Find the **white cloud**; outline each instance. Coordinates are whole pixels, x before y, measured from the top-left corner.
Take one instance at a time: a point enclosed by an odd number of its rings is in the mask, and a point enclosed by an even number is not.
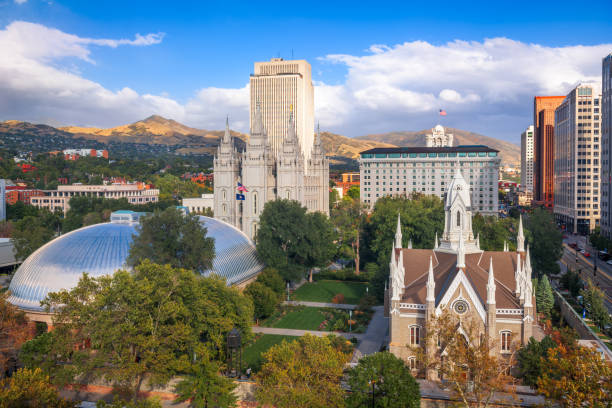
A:
[[[443,119],[444,124],[515,141],[520,133],[531,121],[533,95],[563,94],[580,82],[601,82],[601,58],[612,51],[612,45],[551,47],[520,42],[505,38],[494,38],[478,42],[454,41],[439,45],[418,41],[394,45],[374,45],[361,55],[336,54],[325,56],[311,62],[316,65],[335,64],[347,69],[343,83],[333,85],[315,81],[315,99],[316,117],[322,128],[352,136],[396,130],[414,130],[432,127],[439,120],[438,109],[445,109],[449,115]],[[48,118],[69,124],[89,124],[99,126],[114,126],[138,120],[152,114],[161,114],[192,126],[220,130],[228,113],[233,128],[243,131],[248,129],[249,84],[235,89],[211,87],[194,91],[194,96],[184,104],[165,95],[140,94],[127,86],[119,91],[112,91],[82,76],[71,61],[78,60],[94,63],[92,52],[95,47],[142,46],[157,44],[163,40],[163,33],[142,35],[137,34],[133,39],[107,39],[85,38],[33,23],[13,22],[0,32],[0,49],[4,50],[0,63],[0,111],[4,119],[38,120]]]
[[[27,2],[27,0],[14,0],[14,4],[15,3],[20,5],[23,4]]]

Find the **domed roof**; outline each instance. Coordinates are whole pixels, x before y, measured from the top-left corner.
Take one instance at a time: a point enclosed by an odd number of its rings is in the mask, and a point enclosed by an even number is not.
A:
[[[437,133],[444,133],[444,127],[441,125],[439,124],[434,127],[434,131]]]
[[[135,223],[110,222],[84,227],[61,236],[49,242],[30,255],[17,270],[9,286],[11,293],[8,301],[24,310],[41,311],[40,301],[46,298],[48,293],[75,287],[84,271],[94,277],[113,274],[117,270],[122,268],[127,269],[126,261],[132,241],[132,236],[137,233]],[[226,278],[228,285],[239,283],[257,274],[263,269],[263,265],[258,261],[254,244],[244,233],[227,223],[209,217],[199,216],[200,221],[208,230],[207,236],[215,239],[215,257],[212,271],[206,271],[204,275],[215,273]]]

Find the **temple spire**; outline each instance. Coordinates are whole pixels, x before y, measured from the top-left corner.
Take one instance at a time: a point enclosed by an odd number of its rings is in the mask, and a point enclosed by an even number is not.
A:
[[[225,132],[223,138],[223,143],[227,143],[225,144],[231,143],[231,135],[229,127],[229,116],[227,116],[226,119],[226,123]]]
[[[261,103],[257,100],[253,123],[253,127],[251,131],[252,134],[262,134],[264,133],[264,129],[261,108]]]
[[[457,251],[457,268],[465,268],[465,250],[463,234],[459,234],[459,245]]]
[[[437,231],[435,234],[434,249],[438,249],[438,238]]]
[[[400,214],[398,211],[397,223],[395,237],[395,248],[402,248],[402,241],[401,222]]]
[[[410,239],[409,238],[408,249],[412,249],[412,240]]]
[[[490,259],[489,273],[487,287],[487,304],[494,304],[496,303],[495,298],[495,292],[496,288],[493,267],[492,256]]]
[[[427,288],[427,292],[426,301],[429,302],[434,302],[435,300],[435,283],[433,269],[433,265],[432,258],[430,255],[428,274],[428,278],[426,286]]]
[[[522,214],[519,217],[519,222],[517,240],[517,252],[523,252],[525,251],[524,242],[525,240],[523,231]]]

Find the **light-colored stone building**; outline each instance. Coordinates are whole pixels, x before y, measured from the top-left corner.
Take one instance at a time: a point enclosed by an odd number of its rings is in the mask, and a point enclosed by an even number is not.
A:
[[[45,191],[45,196],[32,196],[30,200],[31,205],[41,208],[47,208],[52,212],[56,210],[61,210],[65,215],[70,208],[69,202],[72,197],[81,196],[96,197],[110,199],[118,199],[125,198],[130,204],[141,205],[159,201],[159,189],[149,188],[145,183],[136,183],[132,184],[89,185],[78,184],[68,185],[60,185],[57,190],[53,190]]]
[[[587,234],[599,225],[600,213],[599,199],[600,195],[600,115],[593,112],[595,108],[600,109],[601,95],[598,88],[590,85],[579,85],[570,92],[555,111],[554,200],[554,209],[555,219],[566,226],[568,231]]]
[[[203,194],[198,198],[186,198],[182,199],[182,206],[187,208],[191,214],[202,214],[208,210],[213,210],[214,206],[214,194]]]
[[[432,133],[426,135],[426,147],[451,147],[453,144],[453,134],[449,133],[446,133],[444,127],[440,125],[437,125],[432,129]]]
[[[385,196],[407,196],[414,192],[445,197],[454,173],[460,168],[470,184],[470,196],[474,211],[487,215],[498,215],[498,187],[500,160],[497,150],[481,145],[461,146],[451,147],[452,138],[442,137],[444,133],[441,125],[433,129],[432,138],[443,142],[435,147],[418,147],[374,148],[360,153],[360,200],[372,208],[378,199]]]
[[[260,109],[258,105],[245,152],[238,152],[234,146],[228,124],[214,161],[214,216],[240,229],[253,240],[259,224],[259,218],[266,202],[277,199],[288,199],[298,201],[310,211],[318,211],[329,214],[329,160],[325,157],[319,132],[315,135],[315,140],[309,159],[304,158],[297,136],[293,116],[289,110],[286,135],[278,154],[273,153],[263,122]],[[247,191],[239,190],[240,185]]]
[[[602,234],[608,238],[612,238],[612,53],[602,59],[602,88],[601,107],[593,106],[593,116],[594,120],[598,115],[601,122],[601,208],[601,216],[600,223]]]
[[[521,191],[527,193],[533,194],[534,151],[534,128],[531,124],[521,135]]]
[[[517,238],[517,252],[480,250],[479,237],[475,237],[472,230],[473,209],[468,185],[458,168],[449,186],[449,192],[445,201],[445,226],[439,244],[437,235],[431,249],[420,249],[404,248],[401,221],[399,217],[390,262],[389,286],[385,293],[386,299],[385,303],[390,325],[390,352],[407,361],[412,368],[417,369],[416,354],[411,347],[423,347],[426,354],[440,350],[440,345],[433,343],[425,344],[425,329],[429,320],[447,310],[457,316],[460,321],[470,319],[477,322],[481,334],[486,335],[496,346],[491,352],[502,356],[510,352],[517,345],[527,343],[533,332],[534,319],[536,315],[534,294],[531,279],[531,265],[528,246],[526,249],[521,218]],[[438,373],[429,371],[426,375],[431,379],[437,378]]]
[[[310,158],[314,142],[314,89],[312,84],[310,64],[304,60],[284,60],[280,58],[273,58],[268,62],[255,62],[254,71],[250,78],[250,127],[254,129],[255,117],[255,112],[254,108],[259,102],[263,127],[266,131],[269,145],[274,158],[281,151],[284,139],[287,134],[287,119],[292,109],[294,120],[294,130],[298,139],[301,152],[306,159]]]

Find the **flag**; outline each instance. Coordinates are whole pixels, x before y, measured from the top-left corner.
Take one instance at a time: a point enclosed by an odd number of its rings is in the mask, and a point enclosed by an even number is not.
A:
[[[238,186],[237,190],[241,192],[248,192],[248,190],[240,183],[238,183]]]
[[[442,116],[446,116],[447,114],[445,110],[440,109],[439,111],[439,115]]]
[[[241,194],[236,194],[236,200],[245,200],[245,195]]]

